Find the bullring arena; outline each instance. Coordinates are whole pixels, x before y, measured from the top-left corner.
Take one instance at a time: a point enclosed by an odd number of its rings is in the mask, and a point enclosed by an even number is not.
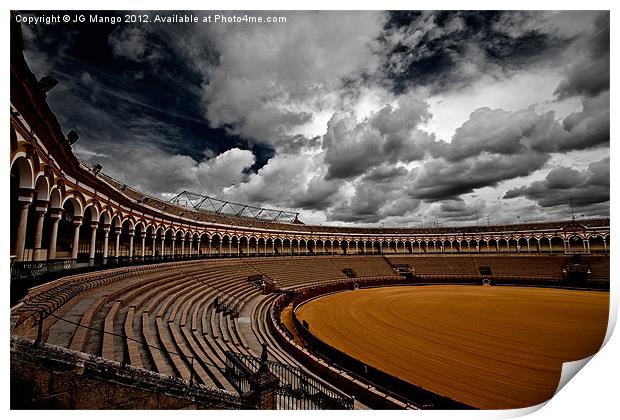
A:
[[[553,395],[563,362],[589,356],[599,349],[606,331],[609,301],[609,219],[585,219],[508,225],[423,228],[380,228],[317,226],[208,212],[148,196],[77,160],[20,48],[11,48],[11,408],[85,408],[376,409],[515,408],[541,403]]]
[[[407,381],[479,408],[493,409],[530,406],[551,398],[557,386],[563,362],[580,359],[597,351],[605,335],[608,312],[608,296],[601,292],[515,287],[498,287],[431,285],[433,286],[377,288],[333,294],[313,301],[299,308],[298,317],[308,323],[313,334],[323,341],[366,363]]]

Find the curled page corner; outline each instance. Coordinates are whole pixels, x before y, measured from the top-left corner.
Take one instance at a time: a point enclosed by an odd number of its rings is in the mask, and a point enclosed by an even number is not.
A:
[[[531,414],[539,410],[545,406],[550,400],[548,400],[541,403],[527,407],[516,409],[510,410],[506,410],[510,412],[506,413],[507,417],[514,418],[519,417],[523,417]]]
[[[560,379],[557,387],[553,395],[554,396],[594,357],[596,353],[583,359],[563,363]],[[514,418],[527,416],[543,408],[553,397],[550,398],[550,399],[535,405],[527,407],[515,409],[504,410],[501,412],[500,418]]]
[[[563,363],[562,367],[561,376],[558,385],[554,393],[554,397],[584,366],[595,356],[596,352],[594,354],[585,358],[579,360],[567,362]]]

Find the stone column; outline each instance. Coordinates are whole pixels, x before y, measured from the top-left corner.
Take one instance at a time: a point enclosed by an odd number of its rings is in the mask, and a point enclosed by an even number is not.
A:
[[[96,235],[98,227],[98,221],[91,221],[91,237],[89,251],[89,264],[92,265],[94,264],[94,261],[96,249]]]
[[[104,232],[103,256],[104,262],[104,263],[107,262],[108,255],[109,251],[109,240],[110,224],[104,224],[103,230]]]
[[[185,238],[184,236],[181,240],[181,254],[184,255],[185,253]]]
[[[145,232],[141,232],[140,236],[141,238],[141,255],[142,259],[144,258],[145,254],[145,248],[146,234]]]
[[[165,254],[165,235],[164,235],[161,240],[161,254],[159,254],[163,257]]]
[[[172,254],[173,256],[176,255],[176,250],[175,245],[176,241],[176,237],[173,237],[172,242]]]
[[[114,231],[115,235],[115,247],[114,256],[117,260],[120,256],[120,237],[122,229],[121,227],[115,227]]]
[[[563,241],[564,253],[567,253],[569,249],[570,246],[568,240],[565,240]]]
[[[588,239],[584,239],[583,242],[583,244],[585,252],[589,254],[590,252],[589,240]]]
[[[135,231],[134,229],[130,229],[129,232],[129,257],[130,259],[133,258],[133,254],[134,240]]]
[[[36,216],[36,222],[34,244],[33,261],[39,261],[43,260],[42,255],[42,237],[44,221],[44,218],[47,211],[47,201],[37,201],[35,212]]]
[[[34,190],[30,189],[20,189],[18,193],[19,214],[16,233],[15,254],[15,261],[23,261],[24,255],[26,234],[27,228],[28,211],[33,199]]]
[[[152,236],[152,257],[155,257],[156,253],[156,233],[153,233]]]
[[[56,247],[58,228],[60,217],[61,219],[62,209],[55,208],[50,210],[50,216],[52,223],[51,229],[50,242],[48,250],[48,254],[47,256],[48,260],[52,260],[56,258]]]
[[[82,221],[82,217],[80,216],[74,216],[73,224],[74,228],[71,258],[75,260],[75,258],[76,260],[78,255],[79,239],[79,231]]]

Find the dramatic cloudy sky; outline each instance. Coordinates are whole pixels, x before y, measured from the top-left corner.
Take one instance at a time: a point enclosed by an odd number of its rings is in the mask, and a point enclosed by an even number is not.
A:
[[[609,12],[305,12],[255,13],[264,16],[286,16],[286,24],[93,24],[23,25],[27,58],[36,76],[52,75],[62,82],[47,96],[65,131],[76,129],[81,136],[73,151],[86,163],[100,163],[108,174],[146,192],[168,199],[183,189],[241,202],[301,211],[300,219],[308,223],[391,225],[476,224],[516,222],[570,217],[569,199],[573,200],[576,217],[609,215],[610,62]]]

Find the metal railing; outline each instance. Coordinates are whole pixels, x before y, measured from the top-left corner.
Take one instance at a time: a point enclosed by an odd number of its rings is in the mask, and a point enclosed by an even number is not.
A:
[[[253,356],[226,351],[226,372],[231,381],[240,392],[248,392],[250,388],[251,377],[261,368],[262,363],[265,363],[270,372],[279,378],[280,382],[276,392],[276,404],[278,409],[339,409],[352,410],[354,405],[354,398],[329,387],[303,372],[300,368],[269,360],[264,362],[259,358]]]
[[[36,261],[14,262],[11,265],[11,279],[14,280],[36,277],[46,273],[69,270],[73,269],[77,267],[77,261],[70,259],[68,260]]]

